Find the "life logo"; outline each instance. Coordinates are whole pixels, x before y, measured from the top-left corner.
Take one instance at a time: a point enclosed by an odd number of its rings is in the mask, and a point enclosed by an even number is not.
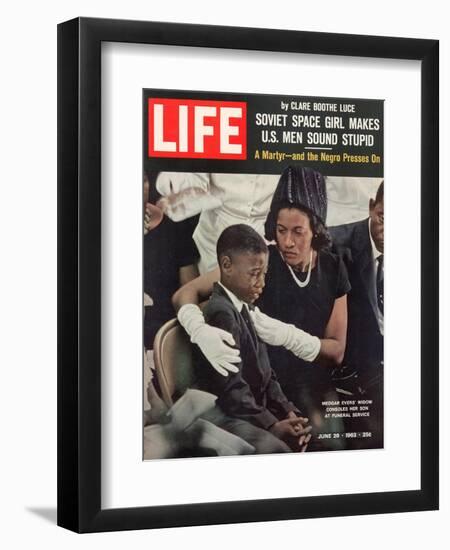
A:
[[[242,160],[247,159],[247,104],[243,102],[190,99],[184,99],[148,98],[148,157],[155,157],[192,158]]]

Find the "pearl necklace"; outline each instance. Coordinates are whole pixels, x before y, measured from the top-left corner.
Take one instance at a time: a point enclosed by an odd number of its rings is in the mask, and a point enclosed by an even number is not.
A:
[[[305,281],[300,281],[302,280],[298,279],[294,271],[290,265],[283,259],[283,260],[288,268],[293,278],[295,283],[301,288],[307,287],[308,283],[309,285],[312,268],[313,250],[311,249],[310,253],[310,257],[308,270],[307,275]],[[280,254],[281,256],[281,251]]]

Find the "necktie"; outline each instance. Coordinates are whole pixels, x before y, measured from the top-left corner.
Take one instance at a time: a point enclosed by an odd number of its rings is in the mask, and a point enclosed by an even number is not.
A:
[[[257,344],[257,340],[256,333],[254,328],[253,323],[250,317],[247,305],[244,304],[242,308],[241,314],[245,322],[253,340],[255,345]]]
[[[378,265],[376,277],[377,301],[380,312],[384,315],[384,255],[382,254],[377,257]]]

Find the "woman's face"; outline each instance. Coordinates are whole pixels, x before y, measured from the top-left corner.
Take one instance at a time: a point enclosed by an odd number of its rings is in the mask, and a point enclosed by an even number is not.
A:
[[[309,261],[309,257],[311,250],[311,245],[313,234],[311,227],[310,220],[307,214],[295,208],[284,208],[279,211],[277,220],[276,231],[276,237],[277,245],[285,261],[292,267],[298,266],[301,263]]]

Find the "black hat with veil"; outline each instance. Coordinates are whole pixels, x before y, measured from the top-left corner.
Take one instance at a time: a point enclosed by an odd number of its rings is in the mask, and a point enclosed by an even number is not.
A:
[[[321,173],[310,168],[298,166],[289,166],[282,173],[273,196],[269,212],[265,224],[265,237],[270,241],[275,240],[277,218],[279,210],[286,208],[300,208],[308,213],[321,225],[325,226],[327,211],[327,197],[325,179]]]

